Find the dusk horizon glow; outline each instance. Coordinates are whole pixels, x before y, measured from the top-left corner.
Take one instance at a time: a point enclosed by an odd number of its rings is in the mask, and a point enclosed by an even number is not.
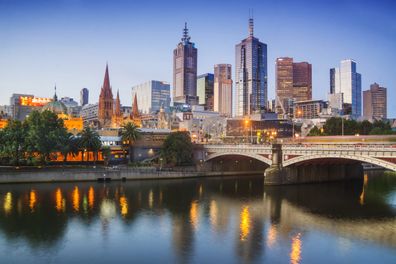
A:
[[[172,51],[180,40],[184,23],[188,23],[191,39],[198,49],[198,75],[213,71],[214,64],[227,63],[232,65],[233,80],[235,76],[235,45],[248,35],[249,8],[254,10],[254,36],[268,45],[268,99],[275,98],[275,60],[279,57],[293,57],[296,62],[305,61],[312,64],[313,87],[313,99],[327,99],[329,88],[329,68],[338,67],[342,59],[354,59],[357,63],[357,70],[362,76],[362,90],[367,90],[374,81],[388,89],[388,98],[395,97],[396,78],[392,62],[396,61],[396,21],[393,16],[396,5],[393,1],[366,1],[363,5],[358,1],[329,1],[325,3],[314,1],[283,1],[279,3],[271,1],[234,1],[216,2],[202,1],[187,5],[180,1],[147,1],[140,3],[125,1],[34,1],[18,1],[0,0],[0,89],[2,93],[0,105],[9,104],[9,99],[13,93],[33,94],[40,97],[53,97],[55,82],[58,89],[58,97],[71,97],[79,101],[79,91],[86,86],[89,90],[89,103],[98,103],[100,89],[103,83],[106,61],[109,65],[110,80],[114,95],[119,89],[122,105],[132,105],[131,87],[149,80],[160,80],[172,84]],[[388,102],[388,118],[396,117],[396,108]]]

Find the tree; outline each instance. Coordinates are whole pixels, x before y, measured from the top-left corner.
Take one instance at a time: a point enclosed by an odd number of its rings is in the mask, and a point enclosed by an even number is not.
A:
[[[193,147],[190,136],[187,132],[174,132],[167,136],[164,142],[160,153],[161,157],[166,163],[178,166],[183,165],[191,165],[193,162],[192,155],[193,151]]]
[[[78,135],[79,139],[79,146],[82,151],[83,155],[83,162],[84,160],[84,155],[87,151],[88,152],[87,159],[88,162],[89,160],[89,153],[91,150],[94,154],[94,162],[96,162],[97,158],[97,153],[100,149],[102,145],[101,143],[99,134],[95,131],[93,130],[89,127],[85,127]]]
[[[368,135],[372,129],[373,127],[372,123],[371,123],[367,120],[365,120],[360,123],[359,132],[359,134],[364,135]]]
[[[140,130],[134,123],[128,122],[128,123],[122,126],[121,137],[123,142],[125,142],[129,149],[129,161],[132,161],[133,159],[133,145],[140,136],[141,135],[141,131]]]
[[[308,136],[321,136],[324,134],[322,134],[320,129],[316,126],[315,126],[309,131]]]
[[[20,160],[25,158],[26,142],[26,136],[27,128],[25,124],[18,120],[9,120],[7,126],[1,131],[0,136],[0,156],[2,160],[8,160],[8,164],[13,164],[18,166],[20,164]]]
[[[107,166],[108,166],[110,160],[111,154],[111,150],[109,146],[103,146],[101,149],[102,155],[104,159],[104,165]]]
[[[79,139],[74,136],[73,134],[69,133],[68,132],[68,136],[64,138],[65,139],[61,142],[60,143],[59,149],[63,156],[63,162],[66,162],[68,154],[72,154],[74,156],[78,155],[80,149],[79,144]]]

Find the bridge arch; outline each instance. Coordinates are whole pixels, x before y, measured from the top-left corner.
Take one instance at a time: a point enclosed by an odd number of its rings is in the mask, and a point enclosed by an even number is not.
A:
[[[300,163],[305,161],[321,159],[338,159],[351,160],[363,162],[372,164],[383,167],[383,168],[392,170],[396,172],[396,165],[391,162],[387,161],[377,158],[369,156],[349,155],[333,153],[334,154],[324,154],[304,155],[296,157],[286,160],[283,161],[283,167],[286,167],[291,165]]]
[[[219,152],[217,153],[213,153],[207,156],[205,160],[205,162],[214,159],[214,158],[230,156],[241,156],[250,158],[255,159],[264,163],[270,166],[271,166],[272,162],[272,160],[261,155],[256,154],[252,153],[244,153],[226,152]]]

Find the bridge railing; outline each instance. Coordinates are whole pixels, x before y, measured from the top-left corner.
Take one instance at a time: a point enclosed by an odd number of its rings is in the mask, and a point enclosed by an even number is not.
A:
[[[296,149],[300,150],[304,149],[309,150],[309,149],[320,150],[354,150],[383,151],[387,151],[396,152],[396,144],[288,144],[282,146],[282,149],[289,150]]]

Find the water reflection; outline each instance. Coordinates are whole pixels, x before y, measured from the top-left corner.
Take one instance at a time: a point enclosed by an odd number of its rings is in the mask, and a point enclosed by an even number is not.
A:
[[[301,234],[299,233],[293,237],[292,240],[291,250],[290,257],[290,263],[292,264],[296,264],[300,263],[301,259],[301,248],[302,244],[301,239]]]
[[[240,240],[242,241],[246,240],[247,236],[249,235],[250,227],[250,215],[248,206],[244,205],[246,206],[243,206],[240,215]]]
[[[78,212],[79,210],[80,212],[80,193],[77,186],[75,186],[72,193],[72,203],[74,211]]]
[[[7,215],[11,212],[12,208],[12,194],[11,192],[7,192],[4,198],[4,207],[3,205],[5,213]]]
[[[35,212],[34,211],[37,201],[36,189],[35,191],[34,189],[30,191],[29,198],[29,205],[31,212]]]
[[[281,262],[302,263],[302,248],[304,244],[304,257],[317,251],[326,250],[309,240],[311,234],[328,239],[334,237],[327,245],[338,251],[340,240],[350,244],[352,249],[363,243],[370,243],[378,248],[396,248],[396,209],[388,203],[388,196],[396,194],[396,179],[376,175],[366,174],[363,182],[296,186],[272,187],[264,187],[262,177],[228,178],[221,179],[145,182],[116,182],[107,184],[91,183],[67,184],[37,184],[31,187],[23,185],[1,185],[0,190],[4,210],[0,211],[0,242],[7,243],[11,240],[28,242],[22,246],[30,248],[41,248],[56,255],[62,249],[50,250],[60,244],[67,248],[69,241],[73,241],[68,231],[89,233],[96,240],[90,242],[114,243],[127,254],[139,255],[140,251],[132,249],[126,245],[144,243],[147,248],[153,244],[173,244],[170,248],[157,246],[163,250],[172,250],[161,255],[176,257],[165,258],[166,262],[207,262],[209,252],[234,252],[221,259],[225,262]],[[113,256],[110,244],[104,249],[107,256]],[[94,233],[96,224],[102,232]],[[342,255],[348,256],[354,250],[349,250]],[[286,259],[275,259],[273,252],[278,252],[277,257]],[[95,259],[95,255],[84,253]],[[122,232],[116,227],[123,226]],[[388,252],[388,257],[396,257],[393,255]],[[115,240],[106,239],[114,236]]]

